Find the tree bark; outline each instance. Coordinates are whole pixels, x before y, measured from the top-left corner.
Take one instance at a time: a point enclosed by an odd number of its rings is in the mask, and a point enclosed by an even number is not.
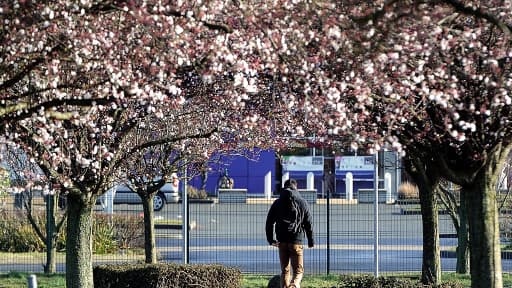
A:
[[[432,185],[419,185],[419,191],[422,215],[423,235],[423,250],[422,273],[421,280],[423,284],[430,284],[439,285],[441,282],[440,248],[440,246],[438,223],[438,209],[437,200]]]
[[[93,204],[83,202],[80,196],[69,194],[67,198],[67,207],[68,211],[67,226],[66,230],[67,234],[66,241],[66,288],[93,288],[92,250],[92,228]]]
[[[407,157],[403,161],[408,172],[418,186],[419,191],[422,219],[423,239],[422,275],[421,280],[423,284],[432,284],[437,285],[441,283],[440,241],[439,237],[438,220],[438,207],[435,192],[436,187],[439,183],[438,169],[433,166],[433,163],[428,161],[424,162],[422,156],[409,153]]]
[[[145,262],[148,263],[153,263],[151,264],[157,263],[156,246],[155,236],[154,221],[154,213],[153,200],[154,194],[151,194],[146,197],[142,197],[144,216],[144,224],[145,230],[144,228],[145,242],[144,246],[145,248]]]
[[[456,269],[456,273],[463,274],[468,274],[470,266],[469,249],[469,235],[468,222],[467,207],[466,203],[467,201],[466,197],[467,193],[463,188],[460,194],[460,201],[458,209],[459,218],[459,228],[457,232],[458,242],[456,253],[457,258]]]
[[[468,217],[470,236],[470,256],[471,288],[499,288],[503,287],[502,278],[501,255],[499,232],[499,226],[495,186],[496,182],[492,167],[485,167],[488,169],[481,169],[472,183],[468,185],[464,185],[463,189],[468,193],[467,198]]]

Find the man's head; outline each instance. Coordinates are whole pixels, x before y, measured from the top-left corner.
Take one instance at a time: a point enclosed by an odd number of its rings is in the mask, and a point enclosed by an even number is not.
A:
[[[296,180],[292,178],[293,179],[289,179],[285,181],[284,186],[285,190],[287,188],[290,188],[296,190],[297,188],[297,182]]]

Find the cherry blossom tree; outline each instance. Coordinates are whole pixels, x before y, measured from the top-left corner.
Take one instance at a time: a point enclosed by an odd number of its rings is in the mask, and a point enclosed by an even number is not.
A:
[[[225,5],[223,1],[193,2],[178,1],[165,6],[156,1],[89,1],[61,1],[11,1],[0,5],[0,13],[4,25],[1,32],[2,47],[0,53],[3,73],[0,79],[2,129],[9,140],[19,144],[46,173],[60,185],[67,198],[68,223],[67,227],[66,282],[68,287],[92,287],[91,216],[96,198],[110,188],[121,164],[128,154],[144,148],[149,144],[131,142],[134,131],[139,128],[140,121],[149,115],[173,123],[183,121],[180,126],[195,125],[177,114],[166,115],[166,111],[182,111],[186,107],[202,104],[195,113],[199,113],[223,134],[211,141],[229,139],[220,146],[224,149],[244,143],[261,146],[278,131],[289,133],[302,133],[301,125],[294,124],[293,113],[302,114],[293,99],[291,90],[276,94],[265,75],[277,75],[279,56],[287,53],[286,37],[276,34],[290,19],[284,19],[275,24],[275,16],[311,8],[305,5],[275,3],[251,5],[235,2]],[[184,93],[194,87],[194,81],[190,81],[189,76],[205,84],[213,93]],[[295,73],[305,75],[303,71],[292,71],[284,67],[283,78]],[[159,143],[174,140],[164,137]],[[297,33],[296,29],[289,29],[287,33]],[[209,110],[209,102],[217,109]],[[294,38],[301,39],[301,33]]]
[[[313,135],[327,143],[349,139],[354,143],[370,143],[377,150],[388,142],[393,149],[407,151],[414,145],[427,149],[414,156],[436,156],[434,163],[452,181],[463,185],[492,186],[493,164],[500,164],[501,156],[508,148],[510,136],[510,3],[505,1],[459,2],[455,0],[415,2],[390,1],[178,1],[164,5],[157,1],[60,1],[50,2],[14,1],[0,5],[4,28],[1,32],[0,64],[7,73],[0,75],[1,119],[7,137],[25,146],[26,151],[68,192],[68,236],[67,267],[67,286],[72,287],[90,287],[92,275],[89,238],[92,206],[97,198],[109,188],[126,154],[149,147],[131,140],[134,132],[148,115],[185,127],[188,120],[180,112],[198,111],[208,123],[204,131],[218,127],[209,142],[220,141],[220,150],[244,144],[258,146],[286,144],[292,137]],[[472,259],[485,259],[472,273],[474,287],[501,287],[501,269],[496,252],[484,247],[496,247],[496,227],[492,225],[492,206],[484,206],[485,215],[473,215]],[[472,207],[492,202],[492,196],[484,188],[474,192]],[[454,175],[465,172],[464,181]],[[177,138],[163,137],[161,143]]]
[[[511,3],[506,1],[460,1],[449,0],[407,3],[399,1],[377,1],[352,10],[356,16],[352,19],[362,25],[367,34],[361,34],[361,47],[365,48],[362,61],[353,64],[351,76],[356,86],[347,86],[350,91],[356,89],[364,93],[354,96],[364,108],[358,114],[359,120],[374,124],[358,125],[363,132],[358,137],[370,136],[376,149],[388,143],[392,147],[428,161],[424,165],[431,164],[429,169],[439,169],[443,177],[462,186],[467,193],[471,248],[471,265],[472,287],[502,287],[499,236],[495,189],[497,176],[511,148],[511,119],[512,55],[510,34],[512,25]],[[340,125],[331,125],[333,132]],[[422,154],[413,154],[422,150]]]
[[[121,164],[121,174],[125,178],[123,182],[141,198],[144,212],[145,236],[145,257],[146,263],[157,263],[154,224],[154,211],[153,201],[154,197],[165,184],[172,181],[172,177],[190,166],[192,161],[207,161],[207,157],[215,150],[215,145],[209,145],[210,138],[215,138],[218,127],[208,127],[210,122],[205,121],[204,114],[199,111],[191,111],[185,114],[181,109],[178,113],[167,113],[180,122],[164,122],[159,119],[149,118],[141,122],[138,131],[131,136],[133,142],[142,144],[143,147],[137,145],[133,152],[127,154],[128,158]],[[128,151],[133,147],[127,147]],[[181,118],[178,114],[182,114]]]

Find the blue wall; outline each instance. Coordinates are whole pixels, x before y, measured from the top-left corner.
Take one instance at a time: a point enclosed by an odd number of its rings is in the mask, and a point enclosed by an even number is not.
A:
[[[214,163],[210,165],[211,169],[206,184],[206,190],[209,195],[217,195],[217,184],[219,179],[223,174],[225,169],[227,169],[229,177],[233,178],[234,182],[234,188],[242,188],[247,189],[249,194],[259,194],[263,195],[264,191],[264,181],[265,175],[270,171],[272,175],[271,184],[272,190],[274,190],[275,184],[276,169],[275,164],[275,154],[273,150],[262,150],[257,160],[251,160],[241,156],[222,156],[218,163]],[[201,186],[201,177],[197,176],[190,180],[188,184],[198,188]]]

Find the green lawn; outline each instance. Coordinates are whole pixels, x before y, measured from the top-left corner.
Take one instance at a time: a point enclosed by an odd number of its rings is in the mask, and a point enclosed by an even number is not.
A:
[[[336,285],[338,277],[337,275],[306,275],[303,280],[301,287],[306,288],[330,288]],[[30,273],[17,273],[14,272],[6,274],[0,274],[0,288],[23,288],[27,287],[27,278]],[[36,274],[38,286],[38,288],[65,288],[65,278],[64,274],[54,274],[50,275],[40,274]],[[243,277],[243,288],[266,288],[271,275],[259,275],[245,274]],[[457,281],[463,283],[464,287],[470,287],[470,277],[467,275],[461,275],[453,273],[443,273],[443,281]],[[504,287],[512,287],[512,274],[504,273],[503,275]],[[412,279],[418,279],[418,275],[407,274],[401,277]]]

